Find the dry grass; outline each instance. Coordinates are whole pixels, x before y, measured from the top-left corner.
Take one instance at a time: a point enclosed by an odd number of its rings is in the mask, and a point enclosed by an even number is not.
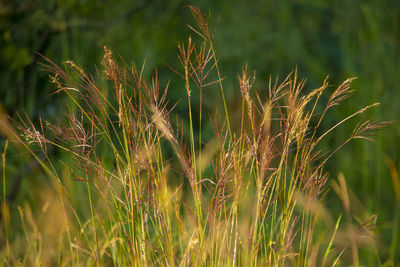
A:
[[[269,98],[253,97],[252,86],[256,77],[245,69],[238,77],[242,99],[240,127],[232,128],[224,95],[223,84],[213,44],[214,33],[208,19],[197,8],[191,7],[197,25],[190,28],[204,40],[198,45],[189,37],[187,42],[177,45],[182,68],[173,70],[182,76],[187,97],[189,130],[172,123],[167,94],[168,84],[161,88],[157,75],[150,81],[145,81],[142,68],[120,64],[115,60],[111,51],[106,48],[102,63],[103,71],[92,77],[70,60],[61,67],[46,58],[43,66],[49,73],[58,93],[65,93],[71,99],[69,107],[60,123],[53,123],[43,120],[36,127],[28,118],[20,120],[19,127],[23,134],[19,141],[27,145],[52,180],[52,187],[43,194],[44,203],[48,203],[41,216],[35,217],[28,206],[20,209],[20,215],[26,239],[7,240],[7,249],[2,251],[4,262],[13,265],[20,259],[26,265],[114,265],[141,266],[156,265],[179,266],[319,266],[336,264],[347,247],[352,251],[352,262],[358,266],[357,247],[371,239],[376,217],[369,218],[357,227],[348,226],[346,238],[340,227],[340,218],[333,218],[324,205],[328,176],[324,169],[325,164],[339,148],[323,153],[318,148],[323,138],[350,119],[377,104],[368,106],[350,115],[327,130],[320,129],[320,124],[328,111],[350,96],[352,79],[345,80],[329,97],[322,114],[316,114],[316,107],[323,105],[321,96],[329,91],[327,79],[320,87],[306,94],[302,92],[305,82],[299,79],[296,70],[282,81],[270,79],[268,86]],[[207,119],[202,109],[203,89],[209,86],[219,86],[225,115]],[[356,138],[366,138],[386,123],[372,123],[367,121],[359,125],[343,145]],[[341,178],[335,186],[347,213],[349,204],[345,180]],[[65,155],[62,162],[46,156],[42,159],[37,156],[38,150],[47,155],[50,147]],[[191,102],[191,90],[200,90],[200,111],[193,112]],[[202,124],[213,124],[214,137],[205,141],[202,136]],[[86,185],[86,192],[77,190],[76,183]],[[193,114],[198,114],[198,127],[193,126]],[[187,144],[182,137],[185,130],[190,132]],[[211,81],[209,73],[215,73],[217,80]],[[173,157],[166,158],[167,150],[173,151]]]

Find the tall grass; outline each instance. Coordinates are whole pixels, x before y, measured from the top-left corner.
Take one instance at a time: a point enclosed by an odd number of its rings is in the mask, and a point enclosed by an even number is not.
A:
[[[320,124],[329,111],[351,95],[351,78],[345,81],[329,94],[330,88],[326,79],[321,87],[304,94],[302,90],[306,81],[300,79],[295,71],[282,80],[269,78],[268,95],[265,99],[251,91],[256,76],[245,68],[238,77],[241,99],[240,122],[231,124],[229,104],[225,100],[223,82],[213,44],[214,32],[207,17],[196,8],[191,7],[196,24],[192,29],[201,39],[197,45],[190,36],[187,42],[178,44],[178,54],[182,67],[172,69],[182,77],[188,105],[187,117],[189,129],[183,128],[183,123],[173,117],[173,105],[167,99],[168,84],[160,85],[156,72],[150,82],[143,78],[143,67],[118,62],[106,47],[101,69],[93,77],[70,60],[59,66],[46,57],[42,66],[50,73],[57,92],[66,94],[70,100],[65,117],[56,124],[42,119],[37,127],[27,118],[20,118],[19,127],[23,136],[19,138],[40,163],[52,182],[52,189],[43,190],[50,204],[43,208],[49,215],[36,219],[28,206],[20,209],[20,216],[26,240],[7,240],[11,248],[2,251],[5,263],[16,264],[19,258],[25,265],[55,264],[65,266],[75,265],[182,266],[284,266],[330,266],[340,262],[344,253],[350,252],[353,265],[359,265],[358,247],[367,242],[375,242],[372,238],[376,217],[365,218],[355,227],[350,218],[347,231],[341,229],[342,218],[333,218],[324,205],[324,197],[328,189],[327,183],[329,175],[324,170],[325,163],[344,145],[354,139],[369,139],[371,134],[386,124],[366,121],[359,124],[341,146],[330,151],[319,151],[320,142],[348,120],[377,105],[369,105],[335,123],[328,129],[320,129]],[[214,115],[204,114],[202,103],[204,87],[219,87],[223,104],[221,113]],[[345,180],[342,175],[335,187],[344,204],[345,213],[350,212]],[[191,102],[192,90],[200,90],[200,108],[194,112]],[[213,124],[214,136],[206,140],[202,136],[202,124]],[[63,162],[48,156],[50,148],[63,155]],[[325,106],[322,113],[316,114],[317,106]],[[5,234],[13,228],[8,221]],[[39,151],[45,155],[42,160],[38,155]],[[85,190],[75,184],[84,184]],[[21,243],[28,247],[21,250]]]

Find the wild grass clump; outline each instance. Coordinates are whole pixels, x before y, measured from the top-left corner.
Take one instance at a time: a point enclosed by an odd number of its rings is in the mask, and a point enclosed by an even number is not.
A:
[[[240,123],[234,128],[230,120],[229,105],[225,100],[223,84],[213,43],[213,33],[208,19],[197,8],[192,8],[196,23],[192,30],[202,38],[197,45],[190,36],[187,42],[178,45],[181,67],[173,70],[182,76],[188,104],[187,118],[190,129],[182,128],[180,120],[173,120],[173,109],[167,99],[168,84],[161,86],[157,74],[149,81],[144,80],[143,68],[118,62],[106,47],[101,71],[93,77],[70,60],[61,67],[45,57],[43,66],[49,73],[58,93],[65,93],[70,99],[64,118],[55,124],[42,119],[37,127],[25,117],[19,124],[24,138],[20,139],[37,159],[52,181],[53,191],[49,192],[51,216],[36,223],[28,208],[21,208],[20,212],[27,241],[9,242],[7,251],[2,252],[7,262],[14,265],[20,257],[27,266],[35,264],[144,266],[153,265],[180,266],[284,266],[330,266],[340,261],[342,254],[349,250],[354,264],[358,264],[357,250],[364,240],[370,240],[376,217],[366,218],[358,227],[350,227],[352,234],[340,235],[340,218],[333,218],[324,205],[324,197],[327,191],[328,174],[324,169],[325,164],[340,147],[329,152],[318,150],[321,141],[349,119],[376,105],[370,105],[333,124],[330,129],[321,129],[320,125],[327,112],[351,95],[351,78],[345,81],[326,97],[321,97],[330,90],[326,79],[320,87],[308,93],[302,93],[305,81],[299,79],[296,70],[282,81],[270,79],[267,87],[268,97],[263,99],[251,91],[256,76],[244,68],[238,79],[241,98]],[[203,88],[219,86],[223,105],[221,114],[211,116],[203,111]],[[366,121],[358,125],[343,145],[356,138],[368,139],[370,134],[385,124]],[[200,109],[193,112],[191,95],[192,90],[200,90]],[[214,136],[205,140],[202,134],[202,125],[213,124]],[[345,179],[335,186],[346,204]],[[56,151],[62,161],[48,155],[49,149]],[[320,114],[315,111],[322,106],[322,99],[328,99]],[[29,248],[22,252],[21,243],[29,243]],[[185,131],[189,131],[189,139],[183,138]],[[45,155],[42,159],[38,156],[38,150]]]

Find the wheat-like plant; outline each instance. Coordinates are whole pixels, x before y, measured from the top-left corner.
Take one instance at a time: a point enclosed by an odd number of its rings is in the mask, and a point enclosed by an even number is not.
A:
[[[316,108],[323,105],[321,96],[331,91],[326,79],[320,87],[308,93],[302,91],[306,81],[299,79],[296,70],[282,80],[270,78],[267,88],[269,96],[265,99],[253,93],[255,75],[244,68],[238,79],[241,97],[240,122],[231,124],[229,102],[225,100],[223,81],[213,43],[214,32],[209,19],[194,7],[190,7],[196,22],[191,28],[200,38],[199,45],[190,36],[186,42],[177,45],[181,67],[172,69],[182,77],[188,105],[187,117],[189,129],[182,128],[180,120],[171,120],[173,112],[167,97],[168,85],[160,85],[157,74],[149,81],[144,80],[143,68],[118,62],[106,47],[102,64],[102,73],[92,76],[70,60],[59,66],[46,57],[42,66],[50,73],[57,92],[66,94],[70,101],[64,117],[59,123],[52,123],[42,119],[37,127],[27,118],[20,118],[19,127],[23,134],[19,139],[37,159],[51,179],[55,193],[53,203],[56,207],[57,234],[52,236],[52,244],[58,249],[43,251],[44,234],[22,208],[20,213],[30,245],[23,257],[25,265],[36,264],[122,266],[319,266],[336,264],[345,248],[335,241],[341,218],[332,218],[323,201],[327,190],[328,174],[323,167],[338,149],[328,152],[318,149],[322,139],[345,122],[375,105],[370,105],[348,116],[328,129],[321,129],[321,122],[328,111],[350,96],[352,79],[346,80],[329,96],[322,113],[318,114]],[[203,89],[216,86],[220,89],[223,114],[204,116],[203,100],[206,96]],[[386,124],[366,121],[358,126],[343,145],[356,138],[368,138],[369,134]],[[371,235],[374,223],[373,218],[359,225],[358,236]],[[192,104],[192,90],[200,91],[200,109],[194,113]],[[202,124],[213,126],[214,134],[213,138],[203,139]],[[47,152],[51,149],[63,155],[61,162]],[[18,257],[8,254],[7,261],[12,264]],[[355,240],[349,247],[353,252],[358,248]],[[194,125],[193,116],[198,116],[199,125]],[[46,156],[40,159],[38,149]],[[86,192],[82,191],[81,184],[85,184]],[[187,130],[189,138],[182,138]],[[87,202],[77,201],[85,197]],[[343,188],[343,182],[337,189]]]

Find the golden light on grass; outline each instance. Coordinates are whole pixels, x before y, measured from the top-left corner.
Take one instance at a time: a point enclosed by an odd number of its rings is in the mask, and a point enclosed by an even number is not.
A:
[[[304,94],[305,80],[300,80],[296,70],[281,81],[270,79],[267,86],[268,96],[253,98],[255,74],[249,75],[246,66],[239,77],[241,107],[238,111],[240,120],[237,130],[231,127],[221,74],[213,43],[213,31],[207,18],[196,8],[190,7],[197,25],[190,27],[202,38],[199,46],[190,36],[187,43],[177,45],[182,72],[172,69],[183,78],[182,86],[188,107],[185,117],[189,129],[178,126],[184,123],[170,121],[174,111],[167,99],[168,83],[164,86],[160,85],[157,72],[150,81],[145,81],[142,69],[121,64],[113,58],[111,50],[106,48],[102,64],[104,69],[101,83],[70,60],[62,67],[44,57],[43,67],[52,74],[57,93],[65,93],[78,111],[68,111],[62,125],[40,122],[40,127],[35,127],[31,121],[20,123],[26,146],[37,149],[47,156],[43,159],[37,158],[36,150],[30,149],[44,170],[51,178],[56,194],[48,192],[42,196],[47,199],[42,219],[57,217],[52,226],[42,228],[29,213],[29,208],[21,209],[21,221],[29,223],[31,232],[26,234],[28,243],[35,241],[38,248],[34,251],[26,251],[26,265],[42,259],[36,252],[55,243],[40,242],[42,234],[49,240],[57,239],[59,231],[62,247],[44,261],[62,265],[173,266],[290,266],[331,265],[341,257],[341,252],[337,250],[336,234],[341,237],[340,219],[334,218],[324,206],[329,176],[324,169],[327,161],[344,145],[354,139],[369,139],[371,134],[387,124],[366,122],[359,124],[342,145],[325,154],[318,149],[322,139],[347,121],[375,105],[367,106],[335,123],[327,130],[321,129],[321,122],[328,111],[350,96],[352,79],[348,79],[330,94],[327,79],[316,89]],[[204,87],[219,87],[224,108],[222,112],[214,117],[201,117],[206,111],[201,99],[198,113],[194,112],[192,103],[193,91],[198,89],[202,100]],[[346,213],[350,215],[350,203],[344,175],[334,187],[342,200]],[[366,236],[372,232],[375,225],[375,218],[371,217],[354,229]],[[11,139],[16,135],[8,121],[0,114],[1,131]],[[352,248],[354,265],[358,263],[357,249],[360,244],[353,230]],[[213,125],[214,135],[206,139],[202,134],[202,124]],[[48,156],[47,146],[51,146],[64,155],[61,160]],[[14,265],[16,257],[7,257],[8,262]],[[211,80],[210,71],[215,71],[216,80]],[[321,114],[316,113],[317,106],[323,106]]]

